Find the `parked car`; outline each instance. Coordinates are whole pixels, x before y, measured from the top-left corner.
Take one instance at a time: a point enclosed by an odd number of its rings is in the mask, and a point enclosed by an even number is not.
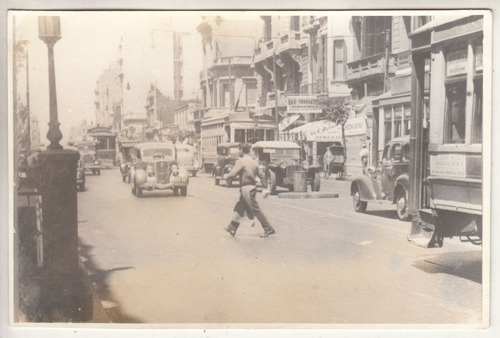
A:
[[[194,177],[196,176],[199,168],[199,164],[195,156],[195,151],[193,146],[185,144],[177,144],[175,145],[177,156],[177,161],[180,167],[186,169],[190,175]]]
[[[120,173],[122,177],[122,181],[130,183],[130,169],[132,165],[132,152],[136,144],[138,144],[138,141],[132,141],[126,140],[128,141],[123,141],[119,142],[119,146],[118,163],[120,169]]]
[[[298,171],[305,171],[307,178],[307,185],[311,185],[311,191],[320,191],[320,172],[321,170],[319,165],[310,165],[305,161],[301,162],[301,147],[295,143],[286,141],[259,141],[254,144],[252,148],[256,158],[265,170],[268,187],[272,195],[276,194],[276,187],[279,186],[287,188],[292,192],[294,188],[294,173]]]
[[[219,185],[221,180],[223,180],[224,175],[230,172],[234,166],[236,162],[240,157],[239,150],[240,143],[234,142],[230,142],[228,143],[220,143],[217,147],[217,162],[213,169],[213,176],[215,176],[215,185]],[[226,186],[229,187],[233,184],[232,183],[235,179],[226,180]]]
[[[397,210],[397,215],[400,220],[408,220],[410,216],[408,206],[409,176],[409,135],[392,139],[384,148],[382,159],[379,163],[378,168],[368,168],[368,173],[354,178],[351,184],[351,194],[353,197],[353,204],[356,212],[365,212],[366,210],[368,201],[383,200],[387,200],[396,204]]]
[[[85,189],[85,185],[86,181],[85,176],[85,172],[83,168],[83,164],[82,160],[79,160],[78,163],[76,174],[77,189],[80,191],[84,191]]]
[[[132,158],[133,164],[130,169],[132,193],[138,197],[142,197],[144,191],[161,190],[172,189],[175,195],[181,194],[183,196],[187,196],[187,188],[189,181],[189,176],[187,170],[179,167],[175,159],[175,146],[171,143],[155,142],[157,143],[140,143],[134,146],[132,153]]]
[[[101,162],[96,157],[96,147],[97,145],[95,141],[82,141],[75,144],[75,146],[78,150],[80,154],[80,158],[82,162],[82,167],[85,171],[89,171],[93,174],[100,175],[101,167]]]

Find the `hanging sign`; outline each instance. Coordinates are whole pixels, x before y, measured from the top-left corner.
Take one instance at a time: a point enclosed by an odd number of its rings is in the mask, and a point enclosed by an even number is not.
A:
[[[288,114],[311,114],[322,113],[322,109],[316,96],[287,96],[286,98],[287,110]]]

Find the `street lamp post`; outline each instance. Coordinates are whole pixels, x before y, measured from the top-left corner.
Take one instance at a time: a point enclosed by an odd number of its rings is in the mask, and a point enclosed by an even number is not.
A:
[[[51,142],[47,149],[63,149],[59,142],[62,138],[62,134],[59,128],[57,105],[56,84],[55,77],[54,54],[54,45],[61,38],[60,25],[60,18],[57,16],[42,16],[38,18],[39,38],[47,44],[48,50],[48,62],[49,84],[50,115],[49,128],[47,135],[47,139]]]
[[[53,46],[61,37],[59,17],[51,16],[43,16],[38,18],[39,30],[39,38],[45,42],[48,48],[50,111],[49,129],[47,135],[50,144],[47,149],[39,155],[40,163],[40,193],[43,201],[42,208],[43,214],[41,235],[42,233],[41,257],[42,265],[40,283],[39,307],[41,312],[41,321],[59,322],[64,321],[85,321],[90,319],[92,315],[92,294],[84,284],[80,267],[78,249],[77,195],[76,186],[76,168],[79,157],[78,151],[63,148],[58,142],[63,138],[59,126],[57,104]]]

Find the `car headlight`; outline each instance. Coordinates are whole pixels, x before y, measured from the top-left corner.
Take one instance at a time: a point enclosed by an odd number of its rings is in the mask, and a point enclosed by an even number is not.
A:
[[[146,172],[148,176],[154,176],[154,170],[152,166],[150,165],[148,165],[146,169]]]
[[[309,170],[310,166],[308,162],[307,161],[303,161],[302,164],[302,169],[305,171]]]
[[[282,169],[286,169],[287,165],[287,163],[285,162],[281,162],[280,165],[281,170]]]
[[[172,167],[172,173],[175,177],[176,176],[179,174],[179,167],[175,165],[173,166]]]

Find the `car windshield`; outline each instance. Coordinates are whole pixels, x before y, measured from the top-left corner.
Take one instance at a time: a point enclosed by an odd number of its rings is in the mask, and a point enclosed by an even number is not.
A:
[[[297,159],[300,157],[300,150],[298,149],[283,149],[279,148],[277,149],[267,148],[263,150],[263,153],[269,153],[272,159],[290,158]]]
[[[235,147],[231,148],[228,148],[228,156],[235,157],[239,157],[239,147]]]
[[[143,152],[143,157],[154,157],[169,156],[167,157],[173,156],[173,150],[168,148],[154,148],[150,149],[144,149]]]

